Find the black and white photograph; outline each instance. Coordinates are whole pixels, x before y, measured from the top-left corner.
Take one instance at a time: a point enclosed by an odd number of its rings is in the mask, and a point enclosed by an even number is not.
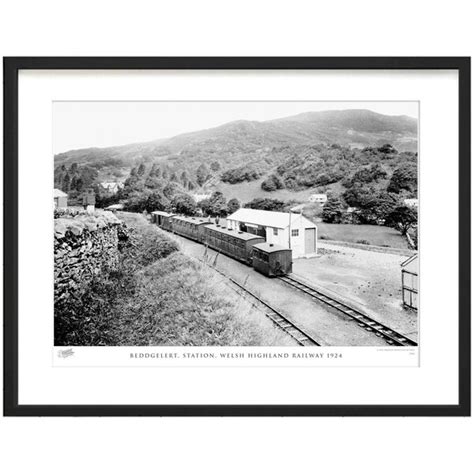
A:
[[[370,347],[418,347],[419,333],[418,195],[419,101],[144,101],[55,101],[52,106],[54,186],[51,198],[54,215],[54,345],[60,357],[67,358],[77,346],[186,347]]]

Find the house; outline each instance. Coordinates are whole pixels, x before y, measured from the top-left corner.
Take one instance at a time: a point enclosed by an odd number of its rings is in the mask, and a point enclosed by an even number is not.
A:
[[[323,205],[326,203],[327,199],[327,195],[325,194],[311,194],[309,198],[309,202],[316,203]]]
[[[53,191],[53,195],[54,207],[57,208],[67,208],[68,202],[68,195],[62,191],[58,189],[55,188]]]
[[[402,287],[402,297],[404,306],[417,310],[418,308],[418,275],[419,271],[418,264],[418,254],[416,254],[401,263]]]
[[[264,237],[267,243],[275,244],[283,247],[290,248],[293,252],[293,258],[297,258],[311,256],[317,254],[317,226],[306,218],[300,214],[280,212],[241,208],[234,213],[227,217],[227,227],[232,229],[245,231],[251,233]]]
[[[211,195],[210,193],[206,194],[193,194],[192,196],[196,202],[197,203],[198,203],[206,199],[208,199],[212,196]]]
[[[404,202],[405,206],[413,208],[418,208],[418,199],[405,199]]]
[[[122,203],[117,203],[119,204],[114,204],[109,206],[105,208],[105,210],[114,212],[114,213],[118,211],[122,211],[124,208],[124,204]]]
[[[123,183],[117,182],[101,182],[100,185],[102,189],[111,194],[115,194],[121,189],[124,187]]]

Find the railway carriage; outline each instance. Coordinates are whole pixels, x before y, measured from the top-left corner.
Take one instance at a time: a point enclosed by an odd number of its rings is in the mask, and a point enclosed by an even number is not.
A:
[[[204,227],[208,225],[209,221],[205,219],[198,218],[192,217],[188,217],[173,215],[175,216],[170,217],[171,225],[171,231],[175,233],[196,241],[202,243],[204,240]]]
[[[205,225],[204,235],[205,241],[211,248],[231,257],[250,265],[252,264],[252,259],[253,245],[265,241],[263,237],[248,233],[225,228],[214,224]]]
[[[151,221],[160,227],[166,230],[171,231],[172,229],[171,219],[174,215],[175,214],[165,212],[163,211],[155,211],[151,213]]]
[[[264,242],[253,245],[252,265],[255,270],[269,277],[279,276],[288,274],[292,272],[292,253],[291,249],[270,243]]]
[[[285,275],[292,272],[292,250],[284,247],[266,242],[264,237],[250,233],[245,232],[210,223],[209,219],[194,217],[181,216],[161,211],[154,211],[152,215],[152,222],[166,230],[207,245],[211,248],[228,256],[251,266],[257,271],[269,277]]]

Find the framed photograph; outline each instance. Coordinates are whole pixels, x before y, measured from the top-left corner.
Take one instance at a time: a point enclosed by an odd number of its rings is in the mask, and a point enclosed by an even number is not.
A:
[[[4,414],[11,416],[470,416],[470,58],[450,57],[406,58],[216,58],[25,57],[4,59],[4,155],[5,253]]]

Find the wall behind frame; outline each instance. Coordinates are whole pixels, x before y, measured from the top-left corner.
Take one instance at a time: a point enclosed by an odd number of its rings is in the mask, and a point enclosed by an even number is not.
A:
[[[352,472],[379,473],[381,468],[387,473],[457,471],[456,467],[471,467],[473,463],[469,448],[474,434],[473,419],[421,419],[248,419],[244,420],[128,419],[8,419],[0,420],[1,467],[7,472],[69,473],[98,472],[144,472],[154,467],[162,472],[231,472],[299,472],[316,469],[328,473]],[[221,2],[173,2],[166,5],[141,1],[124,4],[86,0],[77,6],[47,0],[40,2],[18,0],[2,7],[3,24],[0,30],[0,48],[3,55],[327,55],[472,55],[474,51],[468,2],[452,0],[447,8],[427,8],[427,3],[402,0],[389,10],[376,7],[377,2],[363,1],[326,2],[240,1],[238,9]],[[403,463],[387,462],[388,451],[402,456]],[[371,454],[367,457],[365,449],[368,440],[371,444]],[[78,455],[83,448],[87,455]]]

